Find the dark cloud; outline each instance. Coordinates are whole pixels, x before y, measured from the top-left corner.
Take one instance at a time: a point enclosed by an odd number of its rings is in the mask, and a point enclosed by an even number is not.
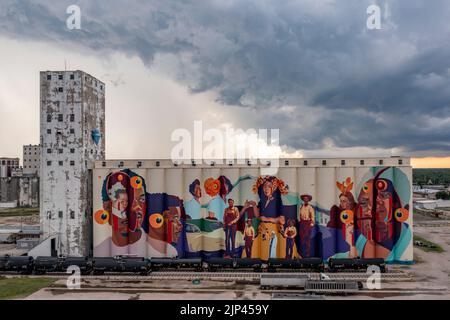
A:
[[[165,67],[169,73],[193,92],[215,91],[218,100],[225,105],[235,105],[253,109],[255,116],[248,120],[249,125],[281,129],[281,139],[288,147],[311,150],[323,148],[330,140],[337,147],[368,147],[384,149],[398,148],[409,154],[448,154],[450,137],[450,50],[448,18],[450,14],[450,4],[447,0],[335,1],[326,0],[276,1],[140,1],[76,1],[82,11],[82,30],[70,31],[65,28],[65,9],[72,1],[50,1],[10,0],[0,3],[0,32],[15,38],[60,42],[64,45],[76,46],[106,53],[117,51],[139,56],[149,67],[156,61],[171,61]],[[366,25],[366,8],[374,2],[382,7],[382,30],[367,30]],[[164,60],[167,55],[175,58]]]

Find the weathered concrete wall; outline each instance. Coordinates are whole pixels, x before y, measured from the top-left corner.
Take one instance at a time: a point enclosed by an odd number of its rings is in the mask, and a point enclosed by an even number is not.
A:
[[[60,254],[81,255],[87,254],[89,239],[89,215],[90,211],[88,197],[88,168],[91,161],[104,159],[105,141],[105,85],[88,74],[81,71],[68,71],[64,72],[41,72],[40,78],[41,112],[40,116],[41,144],[41,223],[44,238],[58,235],[57,248]]]
[[[7,202],[18,201],[19,199],[19,178],[15,177],[11,177],[7,178],[0,178],[0,202]]]
[[[35,176],[31,176],[27,177],[19,177],[19,196],[18,205],[22,207],[39,207],[39,178]]]
[[[25,177],[23,176],[21,177],[0,178],[0,202],[16,202],[17,206],[26,207],[39,207],[39,178],[30,176],[31,177]]]

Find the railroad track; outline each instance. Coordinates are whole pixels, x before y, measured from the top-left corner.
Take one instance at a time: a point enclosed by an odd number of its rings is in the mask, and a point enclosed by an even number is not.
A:
[[[142,282],[156,280],[214,280],[231,281],[246,280],[259,281],[262,275],[267,274],[276,274],[280,276],[295,277],[296,275],[303,276],[307,275],[312,280],[321,280],[321,273],[313,272],[278,272],[274,273],[258,272],[254,272],[250,271],[246,272],[239,271],[239,272],[230,271],[226,272],[204,272],[182,271],[156,271],[144,276],[134,274],[112,273],[106,273],[103,275],[81,275],[81,279],[92,279],[121,281],[134,280],[138,280]],[[346,280],[365,281],[371,275],[363,272],[340,272],[338,273],[322,273],[332,280]],[[381,273],[381,281],[409,281],[413,280],[412,274],[401,272],[388,272],[386,273]],[[10,277],[45,277],[65,279],[70,275],[64,273],[50,273],[43,275],[22,275],[15,273],[3,273],[3,275]]]

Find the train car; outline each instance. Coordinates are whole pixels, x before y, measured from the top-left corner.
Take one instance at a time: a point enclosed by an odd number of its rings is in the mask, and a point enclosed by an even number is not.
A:
[[[234,269],[235,267],[236,262],[234,259],[226,258],[220,258],[214,257],[207,260],[206,261],[208,270],[212,272],[222,270],[227,270]]]
[[[100,275],[105,273],[106,272],[122,272],[123,270],[122,264],[122,260],[121,258],[111,257],[95,257],[92,259],[93,267],[93,274],[96,275]]]
[[[44,274],[47,272],[56,272],[61,271],[61,260],[56,257],[48,257],[38,256],[34,261],[34,273],[37,274]]]
[[[66,273],[68,269],[72,266],[76,266],[80,269],[80,273],[83,275],[87,275],[91,273],[93,268],[93,264],[92,260],[87,257],[72,257],[68,256],[70,257],[60,257],[61,263],[61,270]]]
[[[126,257],[128,258],[122,258],[122,272],[138,273],[142,275],[147,275],[151,269],[151,265],[147,260],[147,259],[141,257],[139,258],[132,258]]]
[[[177,259],[169,258],[151,258],[149,259],[148,260],[150,265],[151,271],[157,271],[167,269],[177,269],[178,267],[176,260]]]
[[[0,271],[4,271],[6,270],[6,266],[8,259],[9,255],[3,255],[5,256],[0,256]]]
[[[340,259],[330,258],[328,261],[328,266],[329,270],[333,272],[347,270],[367,270],[369,266],[375,266],[379,267],[381,272],[386,272],[386,263],[384,259],[380,258],[373,258],[369,259],[361,258],[344,258]]]
[[[248,268],[253,270],[255,272],[260,272],[264,270],[266,265],[261,259],[255,258],[236,258],[235,261],[235,269],[244,269]]]
[[[32,274],[34,266],[34,261],[33,257],[29,256],[8,256],[5,265],[5,271],[15,271],[24,274]]]
[[[201,271],[203,266],[201,258],[190,258],[186,259],[175,259],[175,263],[176,263],[178,269],[192,269],[197,271]]]
[[[310,257],[312,258],[303,258],[298,260],[299,267],[302,269],[309,269],[314,270],[319,272],[323,272],[325,268],[325,265],[322,258],[314,257]]]

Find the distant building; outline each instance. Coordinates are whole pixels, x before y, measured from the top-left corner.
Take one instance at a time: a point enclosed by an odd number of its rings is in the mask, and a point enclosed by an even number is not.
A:
[[[12,175],[12,171],[17,168],[19,167],[19,158],[10,158],[2,157],[4,158],[0,158],[0,178],[4,178],[11,177]]]
[[[24,145],[23,148],[23,174],[26,175],[34,175],[39,176],[40,164],[40,146],[38,145]]]
[[[436,194],[441,191],[440,190],[425,188],[421,189],[419,188],[415,188],[413,191],[414,198],[421,198],[432,199],[436,199]]]
[[[71,255],[88,255],[91,225],[92,200],[88,197],[91,183],[90,166],[92,161],[105,159],[105,84],[92,76],[82,71],[46,71],[40,73],[40,132],[41,160],[40,181],[41,199],[40,203],[41,225],[43,233],[43,239],[51,238],[53,247],[50,252]]]
[[[39,207],[39,178],[35,176],[13,176],[6,178],[0,178],[0,207],[6,207],[10,208],[19,206],[20,207]]]

